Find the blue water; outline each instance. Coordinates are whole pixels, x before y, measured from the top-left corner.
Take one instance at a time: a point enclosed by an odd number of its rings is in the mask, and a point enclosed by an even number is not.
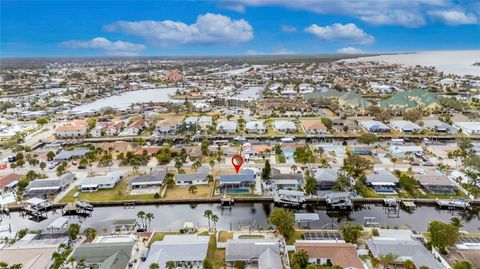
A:
[[[291,149],[284,149],[282,150],[284,157],[285,155],[286,163],[289,164],[293,164],[295,163],[294,158],[294,153],[295,151]]]

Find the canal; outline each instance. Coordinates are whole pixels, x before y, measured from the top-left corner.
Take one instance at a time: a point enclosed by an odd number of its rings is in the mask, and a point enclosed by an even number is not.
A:
[[[70,215],[72,221],[81,223],[83,228],[92,227],[100,231],[110,231],[110,226],[115,220],[136,218],[137,212],[141,211],[153,213],[155,218],[151,222],[152,230],[163,231],[176,231],[184,226],[184,222],[192,222],[198,226],[207,226],[207,220],[203,215],[205,210],[209,209],[220,218],[217,224],[217,229],[231,229],[235,230],[244,225],[250,225],[256,228],[266,229],[270,227],[268,217],[273,209],[273,203],[255,203],[253,204],[238,204],[230,208],[222,208],[217,204],[179,205],[159,205],[137,206],[128,210],[121,207],[97,207],[89,217],[83,218]],[[461,230],[472,232],[480,232],[480,208],[475,208],[470,211],[461,211],[439,210],[430,206],[420,206],[410,213],[402,210],[397,214],[387,214],[382,205],[363,205],[348,213],[329,212],[324,208],[309,206],[303,209],[293,210],[297,212],[314,212],[319,214],[321,220],[311,223],[311,228],[323,228],[327,229],[334,228],[343,221],[347,220],[357,223],[364,224],[364,217],[374,217],[379,224],[390,228],[407,227],[417,231],[427,231],[429,221],[437,220],[449,222],[452,217],[460,218],[464,226]],[[34,221],[22,216],[19,212],[15,212],[8,216],[4,216],[0,224],[3,227],[10,225],[13,232],[23,228],[36,229],[45,228],[57,218],[61,216],[61,210],[48,212],[48,219],[38,222]]]

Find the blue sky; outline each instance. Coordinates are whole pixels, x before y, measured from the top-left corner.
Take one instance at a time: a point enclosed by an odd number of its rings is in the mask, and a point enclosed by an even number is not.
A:
[[[301,54],[422,51],[427,50],[453,50],[480,49],[480,1],[456,0],[252,0],[188,1],[73,1],[43,1],[1,0],[0,5],[1,10],[0,49],[1,57],[56,56],[190,55]]]

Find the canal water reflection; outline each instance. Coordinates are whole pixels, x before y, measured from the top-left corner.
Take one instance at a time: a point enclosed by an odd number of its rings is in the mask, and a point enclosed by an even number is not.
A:
[[[100,231],[110,231],[110,226],[115,220],[136,218],[137,211],[152,212],[155,218],[151,222],[152,230],[173,231],[183,227],[185,222],[192,222],[198,226],[207,226],[207,221],[203,216],[204,211],[208,209],[220,217],[216,228],[223,229],[238,229],[240,225],[251,225],[256,228],[269,229],[268,217],[273,209],[273,204],[267,203],[255,203],[253,204],[238,204],[230,208],[222,208],[216,204],[182,205],[160,205],[138,206],[132,209],[125,209],[121,207],[97,207],[89,218],[80,218],[72,215],[70,220],[80,222],[83,227],[92,227]],[[364,224],[364,217],[372,217],[381,225],[387,225],[391,228],[400,227],[408,227],[417,231],[427,231],[429,221],[437,220],[449,222],[452,217],[457,217],[461,219],[464,226],[462,229],[471,232],[479,232],[480,224],[479,208],[475,208],[469,212],[438,210],[434,207],[426,206],[419,207],[411,213],[402,210],[399,214],[387,214],[381,205],[365,205],[347,213],[329,212],[323,208],[312,206],[303,209],[295,210],[295,212],[315,212],[319,214],[321,220],[311,224],[311,228],[334,228],[344,220]],[[11,224],[13,232],[23,228],[36,229],[45,228],[57,218],[61,216],[61,210],[48,212],[48,219],[38,222],[33,221],[21,216],[18,212],[12,213],[10,217],[4,217],[0,224],[5,225]]]

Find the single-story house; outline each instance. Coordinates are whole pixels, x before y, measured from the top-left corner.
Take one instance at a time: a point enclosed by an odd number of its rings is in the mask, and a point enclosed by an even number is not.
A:
[[[371,120],[364,120],[366,121],[361,121],[360,120],[359,125],[363,128],[368,132],[373,133],[377,133],[388,132],[390,131],[390,127],[389,127],[385,124],[379,121]]]
[[[366,241],[367,246],[373,256],[377,258],[382,255],[385,255],[389,253],[394,253],[398,255],[398,261],[401,262],[408,260],[410,260],[414,263],[416,268],[419,268],[423,266],[433,269],[440,269],[445,268],[434,257],[429,250],[426,249],[422,242],[414,238],[414,234],[409,230],[379,229],[377,229],[379,236],[374,236]]]
[[[454,127],[446,123],[439,120],[425,120],[423,124],[423,127],[429,130],[439,133],[455,133],[457,129]]]
[[[337,183],[337,180],[339,168],[338,167],[334,167],[332,168],[324,168],[312,169],[310,170],[310,174],[316,181],[316,190],[319,191],[327,191],[332,190],[333,186]]]
[[[227,133],[229,134],[236,133],[237,129],[237,122],[233,121],[220,121],[217,123],[216,130],[219,133]]]
[[[162,169],[156,169],[146,175],[139,175],[134,177],[129,180],[128,185],[130,189],[144,188],[155,187],[159,187],[163,185],[164,183],[165,178],[166,174],[166,171]]]
[[[454,194],[457,192],[457,188],[454,182],[447,176],[435,171],[428,171],[424,174],[418,174],[413,177],[418,180],[423,189],[431,193],[438,194]]]
[[[342,242],[320,242],[315,240],[310,242],[307,240],[303,240],[295,242],[295,251],[305,250],[308,254],[310,264],[311,263],[322,266],[336,265],[343,268],[358,269],[363,269],[365,268],[357,252],[357,248],[354,244]]]
[[[19,179],[20,181],[23,177],[23,175],[13,173],[3,176],[0,177],[0,192],[12,190],[16,189]]]
[[[116,268],[127,268],[129,262],[135,251],[135,242],[108,242],[101,243],[85,243],[77,247],[73,251],[72,256],[76,262],[83,260],[85,265],[90,268],[107,268],[111,269]]]
[[[198,125],[200,129],[205,130],[209,128],[213,125],[213,121],[211,116],[200,116],[198,120]]]
[[[397,187],[399,180],[394,174],[384,169],[379,169],[381,170],[376,170],[372,173],[368,174],[366,177],[366,181],[367,185],[375,190],[375,192],[382,194],[393,194],[397,193]]]
[[[226,241],[225,260],[228,264],[233,265],[236,261],[245,262],[251,264],[258,264],[259,269],[269,269],[267,268],[276,269],[280,269],[283,267],[277,267],[282,264],[281,260],[279,243],[278,239],[230,239]],[[272,267],[261,267],[261,266],[269,263],[273,263],[277,266]],[[267,258],[271,261],[267,262],[266,258]],[[264,255],[262,260],[259,259]]]
[[[100,176],[88,177],[84,179],[82,183],[78,187],[81,191],[86,192],[91,192],[96,191],[100,189],[109,189],[114,188],[117,183],[121,180],[123,179],[123,173],[121,172],[111,172],[104,176]]]
[[[187,129],[191,128],[191,127],[196,125],[199,119],[200,118],[192,116],[190,117],[185,118],[184,122]]]
[[[417,133],[423,130],[422,129],[422,128],[418,125],[410,121],[404,120],[391,120],[390,122],[390,126],[398,131],[406,133]]]
[[[480,134],[480,122],[475,122],[469,121],[471,122],[454,122],[453,125],[455,127],[458,129],[462,130],[463,133],[471,135],[472,134]]]
[[[422,147],[418,146],[410,145],[391,145],[390,148],[390,152],[392,155],[393,156],[399,158],[403,158],[409,155],[413,156],[417,154],[421,154],[424,152],[423,151]]]
[[[78,158],[79,159],[84,157],[85,155],[89,150],[89,149],[85,147],[80,147],[82,148],[76,148],[72,150],[63,150],[53,158],[55,162],[70,161],[70,160]]]
[[[351,153],[354,155],[372,155],[373,146],[367,145],[355,145],[351,147]]]
[[[187,174],[176,174],[175,177],[175,181],[176,185],[181,186],[200,185],[204,184],[208,184],[208,173],[191,173]]]
[[[219,179],[220,184],[219,185],[219,189],[220,193],[251,193],[256,181],[256,174],[243,174],[241,173],[239,174],[221,175]]]
[[[264,133],[268,130],[267,129],[263,121],[248,121],[245,126],[246,131],[249,133]]]
[[[274,128],[277,132],[282,133],[292,133],[297,131],[297,129],[295,123],[291,121],[283,120],[278,120],[274,122]]]
[[[290,190],[297,190],[302,186],[303,182],[303,175],[300,173],[293,174],[287,173],[285,174],[272,174],[270,179],[271,185],[273,190],[281,189]]]
[[[301,121],[301,125],[305,132],[305,133],[310,134],[322,134],[327,133],[328,129],[326,127],[322,122],[320,119],[307,119]]]
[[[46,198],[51,195],[55,195],[64,190],[69,186],[72,181],[76,179],[75,175],[71,173],[68,173],[63,175],[57,179],[38,179],[30,182],[23,192],[23,196],[28,198],[29,197],[33,197]]]

